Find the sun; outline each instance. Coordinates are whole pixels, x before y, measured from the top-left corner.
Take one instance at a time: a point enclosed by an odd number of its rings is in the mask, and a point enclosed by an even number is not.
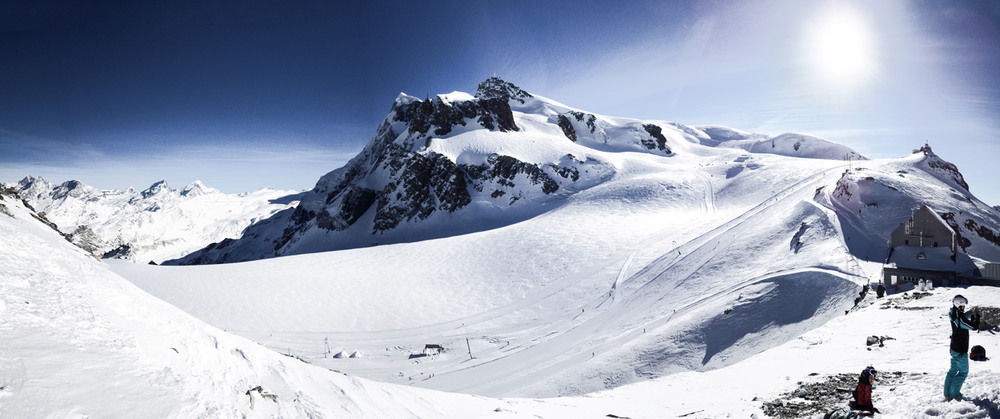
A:
[[[808,21],[802,42],[803,54],[809,70],[818,80],[834,87],[855,87],[872,78],[877,70],[875,39],[868,23],[860,13],[844,4],[840,3],[828,7],[822,10],[815,19]]]

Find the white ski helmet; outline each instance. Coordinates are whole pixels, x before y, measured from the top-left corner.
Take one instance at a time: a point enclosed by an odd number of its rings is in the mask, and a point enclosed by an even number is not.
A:
[[[953,303],[954,307],[959,308],[959,309],[964,311],[964,310],[968,303],[967,299],[963,296],[961,295],[956,295],[953,300]]]

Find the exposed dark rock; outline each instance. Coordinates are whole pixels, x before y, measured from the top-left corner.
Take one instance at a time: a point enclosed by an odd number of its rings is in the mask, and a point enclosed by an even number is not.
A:
[[[436,209],[452,212],[471,203],[464,172],[446,156],[431,152],[426,156],[414,153],[409,158],[392,165],[395,180],[389,182],[377,197],[378,206],[374,222],[373,231],[378,232],[394,228],[403,221],[427,219]]]
[[[157,194],[164,190],[170,189],[165,180],[162,180],[155,183],[141,193],[141,196],[145,199]]]
[[[832,194],[832,196],[838,199],[842,199],[849,202],[853,195],[850,190],[850,187],[852,183],[850,176],[850,172],[845,170],[841,177],[838,181],[836,186]]]
[[[507,100],[495,97],[489,97],[466,101],[446,102],[439,98],[417,101],[401,105],[394,104],[393,109],[394,115],[394,121],[406,122],[409,126],[409,132],[425,135],[433,128],[433,134],[439,136],[450,134],[454,127],[459,125],[466,126],[466,119],[477,118],[477,122],[486,129],[506,132],[519,130],[514,121],[512,111]]]
[[[972,243],[968,238],[963,236],[961,229],[955,217],[955,214],[951,212],[938,213],[952,229],[956,236],[956,244],[965,251]],[[976,223],[971,220],[967,220],[966,226],[969,227],[969,222]],[[974,230],[971,227],[970,230]]]
[[[656,149],[662,150],[667,154],[672,154],[672,150],[667,145],[667,140],[662,133],[662,128],[656,125],[650,124],[643,124],[643,127],[652,138],[654,141],[644,140],[642,142],[649,150]]]
[[[476,96],[482,99],[500,99],[504,101],[515,100],[522,104],[526,102],[524,99],[533,97],[532,95],[516,86],[499,78],[494,76],[479,84]]]
[[[135,256],[129,243],[125,243],[116,248],[111,250],[107,252],[102,255],[102,259],[131,259]]]
[[[580,179],[579,170],[574,166],[569,166],[565,167],[552,164],[548,166],[558,175],[574,182]],[[586,162],[576,160],[576,158],[571,154],[569,154],[564,157],[577,164],[594,162],[594,160],[590,159]]]
[[[586,124],[589,129],[590,133],[594,133],[596,129],[596,116],[592,114],[586,114],[582,112],[576,111],[569,111],[568,114],[573,115],[578,122],[583,122],[586,118]]]
[[[978,235],[982,238],[995,245],[1000,246],[1000,236],[995,232],[986,226],[980,225],[971,219],[967,219],[964,226],[970,231]]]
[[[981,318],[979,328],[980,331],[984,331],[997,330],[1000,325],[1000,308],[991,306],[979,306],[980,314]]]
[[[55,201],[61,199],[68,197],[77,197],[81,196],[83,192],[82,189],[83,183],[77,180],[71,180],[63,183],[54,190],[52,197]]]
[[[801,381],[797,383],[797,388],[782,394],[777,399],[762,402],[762,409],[765,415],[774,418],[802,418],[821,417],[825,414],[838,408],[846,408],[849,401],[852,397],[852,392],[857,385],[860,374],[848,373],[828,376],[821,381],[808,383]],[[914,373],[891,372],[879,371],[878,376],[878,386],[879,392],[888,387],[888,391],[894,391],[896,386],[905,384],[907,378],[918,375]]]
[[[478,108],[474,102],[456,102],[452,104],[447,104],[437,99],[434,108],[434,112],[431,117],[431,124],[438,127],[434,132],[435,135],[442,136],[451,132],[453,127],[459,125],[465,126],[465,119],[476,117]]]
[[[542,191],[546,194],[554,193],[560,186],[537,165],[526,163],[509,156],[494,154],[488,157],[486,164],[475,166],[463,166],[477,188],[481,191],[483,182],[491,180],[508,187],[516,186],[513,182],[516,176],[523,173],[533,185],[542,185]]]
[[[345,220],[348,225],[354,224],[377,200],[377,191],[354,186],[352,185],[345,193],[341,204],[340,217]]]
[[[798,231],[794,234],[790,244],[790,248],[795,252],[793,253],[798,253],[803,245],[802,238],[804,234],[809,227],[807,223],[802,222]]]
[[[958,169],[956,165],[945,161],[939,158],[932,150],[930,146],[925,144],[926,145],[915,151],[922,153],[929,158],[927,162],[929,167],[945,172],[961,187],[967,191],[969,191],[969,186],[964,179],[964,177]]]
[[[315,217],[316,226],[323,229],[328,230],[340,231],[349,227],[344,221],[343,219],[332,217],[328,211],[324,209],[318,212]]]
[[[497,129],[503,132],[514,131],[520,131],[515,123],[509,101],[496,98],[489,98],[491,99],[480,100],[480,105],[484,111],[480,113],[479,122],[488,129],[493,130],[492,124],[495,122]]]
[[[559,115],[558,120],[558,125],[562,130],[565,136],[572,141],[575,142],[577,141],[577,136],[572,124],[568,118],[564,115]]]

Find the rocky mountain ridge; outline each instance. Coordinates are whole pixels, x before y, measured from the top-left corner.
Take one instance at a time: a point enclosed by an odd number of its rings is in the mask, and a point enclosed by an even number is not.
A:
[[[346,165],[323,176],[312,190],[304,194],[299,205],[248,228],[244,237],[213,244],[174,263],[193,264],[243,261],[299,253],[332,250],[443,237],[502,226],[543,213],[547,207],[620,176],[630,163],[621,158],[655,161],[660,164],[716,153],[740,155],[725,175],[728,179],[761,167],[752,157],[768,155],[853,162],[867,162],[867,158],[842,145],[805,134],[788,133],[772,137],[719,126],[694,127],[672,122],[605,117],[582,111],[530,93],[495,76],[479,84],[475,95],[457,92],[421,99],[400,93],[367,146]],[[933,158],[927,160],[927,170],[941,174],[943,180],[969,191],[955,165]]]

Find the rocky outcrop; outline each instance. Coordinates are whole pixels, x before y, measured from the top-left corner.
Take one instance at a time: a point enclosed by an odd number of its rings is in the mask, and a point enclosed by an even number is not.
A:
[[[472,166],[462,166],[470,177],[472,187],[479,192],[488,192],[491,198],[501,198],[511,193],[509,204],[513,204],[524,196],[513,192],[518,185],[517,177],[523,177],[531,187],[537,187],[545,194],[555,193],[559,188],[558,183],[554,180],[538,165],[523,162],[509,156],[491,154],[484,164]]]
[[[134,253],[130,245],[126,243],[119,246],[105,253],[100,257],[103,259],[121,259],[130,260],[135,257]]]
[[[76,180],[71,180],[63,183],[57,187],[52,192],[52,199],[57,200],[64,199],[68,197],[78,198],[87,193],[89,188],[81,182]]]
[[[525,99],[532,98],[532,95],[511,83],[505,81],[495,76],[493,76],[478,85],[476,96],[485,100],[498,99],[507,102],[512,101],[516,101],[521,104],[525,104]]]
[[[955,244],[965,252],[972,244],[969,238],[965,237],[963,234],[954,212],[943,212],[938,214],[942,217],[955,234]],[[974,227],[975,223],[973,220],[967,220],[966,227],[973,231],[973,228],[969,227],[970,221]]]
[[[535,188],[544,194],[554,194],[560,186],[544,169],[549,169],[556,176],[573,180],[580,178],[578,170],[572,167],[563,167],[553,164],[545,166],[524,162],[509,156],[494,154],[478,165],[458,165],[445,156],[433,152],[423,153],[408,153],[389,159],[378,159],[383,170],[349,170],[347,176],[323,197],[324,207],[310,210],[307,204],[300,205],[291,217],[293,223],[284,234],[283,244],[290,242],[295,235],[313,226],[326,230],[341,231],[354,226],[367,212],[372,211],[371,233],[382,233],[397,227],[404,222],[416,222],[426,219],[436,212],[455,212],[472,203],[472,193],[487,193],[492,198],[499,198],[509,194],[509,205],[523,197],[523,188]],[[388,180],[380,190],[358,187],[370,173],[388,175]]]
[[[932,171],[936,172],[953,181],[957,185],[968,192],[969,187],[962,174],[954,164],[943,160],[934,153],[929,145],[926,144],[915,152],[923,153],[926,158],[926,164]]]
[[[510,104],[511,100],[522,102],[532,96],[512,84],[494,77],[480,84],[475,100],[453,101],[445,101],[440,96],[430,99],[403,104],[398,103],[392,108],[393,122],[402,122],[408,124],[409,132],[424,135],[431,133],[436,136],[444,136],[450,134],[456,126],[466,126],[469,120],[473,120],[485,129],[506,132],[519,130],[515,122]]]
[[[171,190],[165,180],[162,180],[155,183],[145,190],[141,192],[142,198],[147,199],[156,195],[164,191],[169,191]]]
[[[597,127],[597,120],[596,115],[590,114],[586,114],[582,112],[576,111],[571,111],[567,113],[571,115],[579,122],[584,122],[586,119],[586,125],[592,135]]]
[[[576,182],[580,177],[581,166],[594,167],[594,176],[604,176],[608,170],[604,163],[588,159],[583,162],[568,154],[558,162],[542,163],[524,161],[513,156],[496,152],[459,163],[450,157],[436,151],[432,144],[439,141],[447,142],[459,131],[484,130],[499,132],[519,132],[511,106],[525,103],[533,97],[516,86],[497,78],[490,78],[479,85],[475,96],[457,93],[422,100],[401,94],[365,149],[343,167],[324,176],[294,210],[252,226],[244,232],[244,240],[219,242],[176,262],[181,263],[216,263],[252,259],[294,253],[309,232],[317,229],[331,233],[353,231],[351,237],[370,237],[369,242],[393,241],[391,234],[405,224],[415,225],[432,217],[461,211],[474,202],[495,202],[491,208],[511,206],[558,193],[562,181]],[[272,246],[265,251],[248,241],[271,242]],[[570,115],[579,122],[586,120],[585,114]],[[592,130],[596,127],[595,116],[588,121]]]
[[[667,145],[667,140],[662,132],[662,128],[656,125],[650,124],[643,124],[643,127],[650,136],[651,140],[644,139],[642,142],[649,150],[656,149],[663,151],[667,154],[672,154],[671,150]]]
[[[987,241],[995,245],[1000,246],[1000,233],[995,232],[987,226],[980,225],[971,219],[967,219],[964,225],[967,229]]]
[[[471,200],[467,187],[466,174],[453,162],[444,156],[433,152],[426,155],[415,154],[406,159],[390,165],[390,174],[393,180],[386,184],[382,191],[375,196],[378,205],[373,224],[373,232],[380,232],[394,228],[402,222],[424,220],[437,210],[452,212],[469,204]]]
[[[558,115],[558,125],[561,129],[566,137],[575,143],[577,141],[577,137],[575,129],[569,119],[564,115]]]

